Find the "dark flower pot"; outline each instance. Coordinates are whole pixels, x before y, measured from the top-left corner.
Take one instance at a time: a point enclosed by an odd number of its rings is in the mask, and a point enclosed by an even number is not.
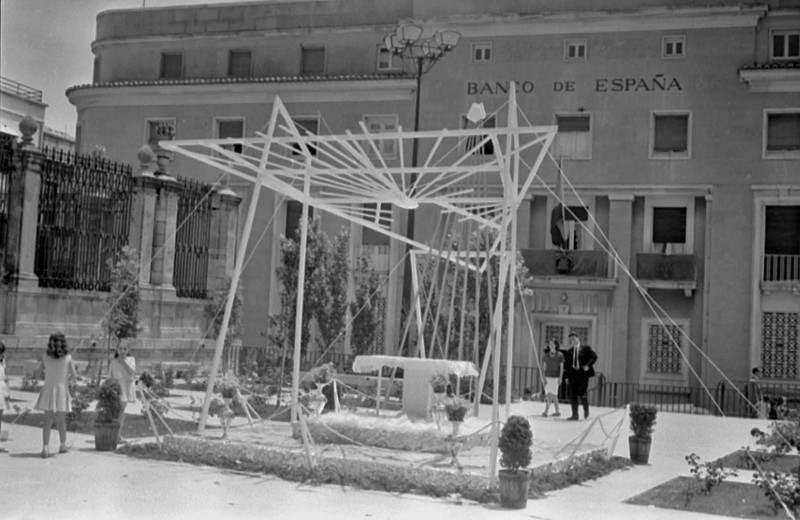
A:
[[[633,436],[629,436],[629,452],[631,461],[637,464],[648,464],[651,444],[651,438],[641,438]]]
[[[118,441],[120,426],[119,421],[115,420],[111,422],[95,422],[94,426],[95,446],[97,451],[112,451],[116,450]]]
[[[500,503],[501,507],[509,509],[524,509],[527,505],[530,473],[526,470],[514,470],[502,469],[498,471],[499,481],[499,485]]]

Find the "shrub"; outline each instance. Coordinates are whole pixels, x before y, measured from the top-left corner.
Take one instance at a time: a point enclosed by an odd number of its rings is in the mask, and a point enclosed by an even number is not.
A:
[[[653,432],[653,428],[656,421],[657,409],[653,406],[636,403],[630,403],[630,427],[634,437],[644,439],[649,439]]]
[[[97,395],[98,401],[96,411],[97,411],[96,422],[111,422],[119,418],[121,410],[121,403],[120,399],[121,393],[121,387],[118,381],[112,377],[104,381],[100,387]]]
[[[448,420],[452,422],[463,422],[469,410],[467,403],[466,403],[458,397],[445,401],[445,411],[446,411]]]
[[[238,378],[234,372],[228,371],[222,377],[217,379],[214,384],[213,392],[221,394],[225,398],[232,398],[235,390],[241,386]]]
[[[502,454],[500,461],[500,465],[504,468],[516,471],[529,465],[532,457],[531,448],[533,438],[533,434],[528,420],[521,416],[516,415],[508,417],[508,420],[501,430],[498,446]]]

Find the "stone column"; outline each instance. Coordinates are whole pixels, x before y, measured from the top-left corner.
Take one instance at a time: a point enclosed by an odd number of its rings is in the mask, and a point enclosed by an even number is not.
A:
[[[180,185],[176,179],[170,175],[166,168],[169,163],[169,159],[162,149],[157,152],[158,168],[155,173],[154,183],[156,194],[155,200],[150,283],[158,286],[167,291],[175,291],[173,283],[175,252],[175,236],[177,224],[178,202]]]
[[[17,288],[38,287],[38,278],[34,273],[39,207],[39,199],[41,188],[41,171],[44,154],[33,144],[33,136],[38,129],[38,125],[30,116],[25,116],[18,126],[23,136],[22,141],[14,155],[14,167],[11,184],[11,205],[8,224],[9,234],[9,249],[6,261],[6,268],[16,282]]]
[[[232,277],[235,263],[236,249],[238,235],[239,215],[239,209],[242,198],[230,189],[227,185],[223,185],[219,190],[212,195],[212,206],[215,211],[212,222],[209,246],[209,255],[207,281],[207,287],[210,292],[225,289],[227,280]]]
[[[139,286],[146,286],[150,284],[151,267],[153,248],[153,238],[155,222],[155,214],[157,183],[153,174],[148,168],[155,158],[155,154],[149,145],[144,145],[137,154],[140,164],[139,170],[134,179],[134,193],[131,210],[131,220],[129,230],[129,245],[137,251],[140,267]]]
[[[617,275],[619,281],[611,302],[612,321],[611,325],[611,343],[615,360],[611,363],[612,369],[609,379],[613,381],[636,381],[635,374],[631,373],[632,379],[628,379],[628,325],[630,293],[630,280],[628,276],[618,270]],[[621,261],[624,265],[631,266],[632,250],[632,209],[634,196],[626,194],[612,194],[608,196],[610,201],[609,218],[609,234],[610,246],[617,252]]]

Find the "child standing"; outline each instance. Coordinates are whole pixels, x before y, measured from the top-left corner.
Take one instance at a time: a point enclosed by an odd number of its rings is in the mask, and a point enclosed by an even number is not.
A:
[[[7,378],[5,372],[5,361],[4,359],[6,347],[4,343],[0,340],[0,427],[1,429],[3,412],[10,409],[9,398],[10,400],[10,395],[7,382]],[[3,447],[0,447],[0,453],[6,453],[8,450]]]
[[[558,390],[560,382],[563,376],[564,356],[559,350],[560,344],[557,340],[550,340],[545,348],[545,352],[542,364],[544,367],[546,406],[542,416],[547,418],[549,409],[551,403],[553,403],[555,412],[552,417],[559,417]]]
[[[127,345],[120,345],[112,361],[110,368],[110,377],[117,379],[119,381],[122,391],[120,397],[121,399],[119,439],[120,443],[126,440],[121,435],[125,417],[125,410],[128,403],[132,403],[136,401],[135,375],[136,366],[135,359],[131,353]]]
[[[72,411],[68,382],[70,378],[77,379],[77,373],[72,358],[69,354],[65,336],[61,333],[54,333],[49,338],[47,352],[40,362],[40,367],[44,369],[45,381],[34,409],[44,411],[43,440],[42,458],[49,458],[49,444],[51,431],[54,419],[58,429],[60,441],[59,453],[66,453],[69,449],[66,436],[66,414]]]

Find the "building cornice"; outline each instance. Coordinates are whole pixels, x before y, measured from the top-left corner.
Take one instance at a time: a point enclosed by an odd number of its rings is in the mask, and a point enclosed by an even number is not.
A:
[[[749,91],[762,93],[767,92],[800,92],[800,63],[772,63],[742,68],[739,72],[739,77],[741,81],[747,83]]]
[[[262,78],[227,78],[145,81],[127,81],[80,85],[68,88],[66,94],[71,103],[82,108],[97,106],[126,106],[192,104],[207,105],[219,105],[221,97],[234,96],[237,103],[252,103],[261,104],[269,102],[272,96],[280,95],[284,102],[304,102],[389,101],[410,99],[416,86],[415,79],[405,75],[352,75],[348,76],[330,76]]]

